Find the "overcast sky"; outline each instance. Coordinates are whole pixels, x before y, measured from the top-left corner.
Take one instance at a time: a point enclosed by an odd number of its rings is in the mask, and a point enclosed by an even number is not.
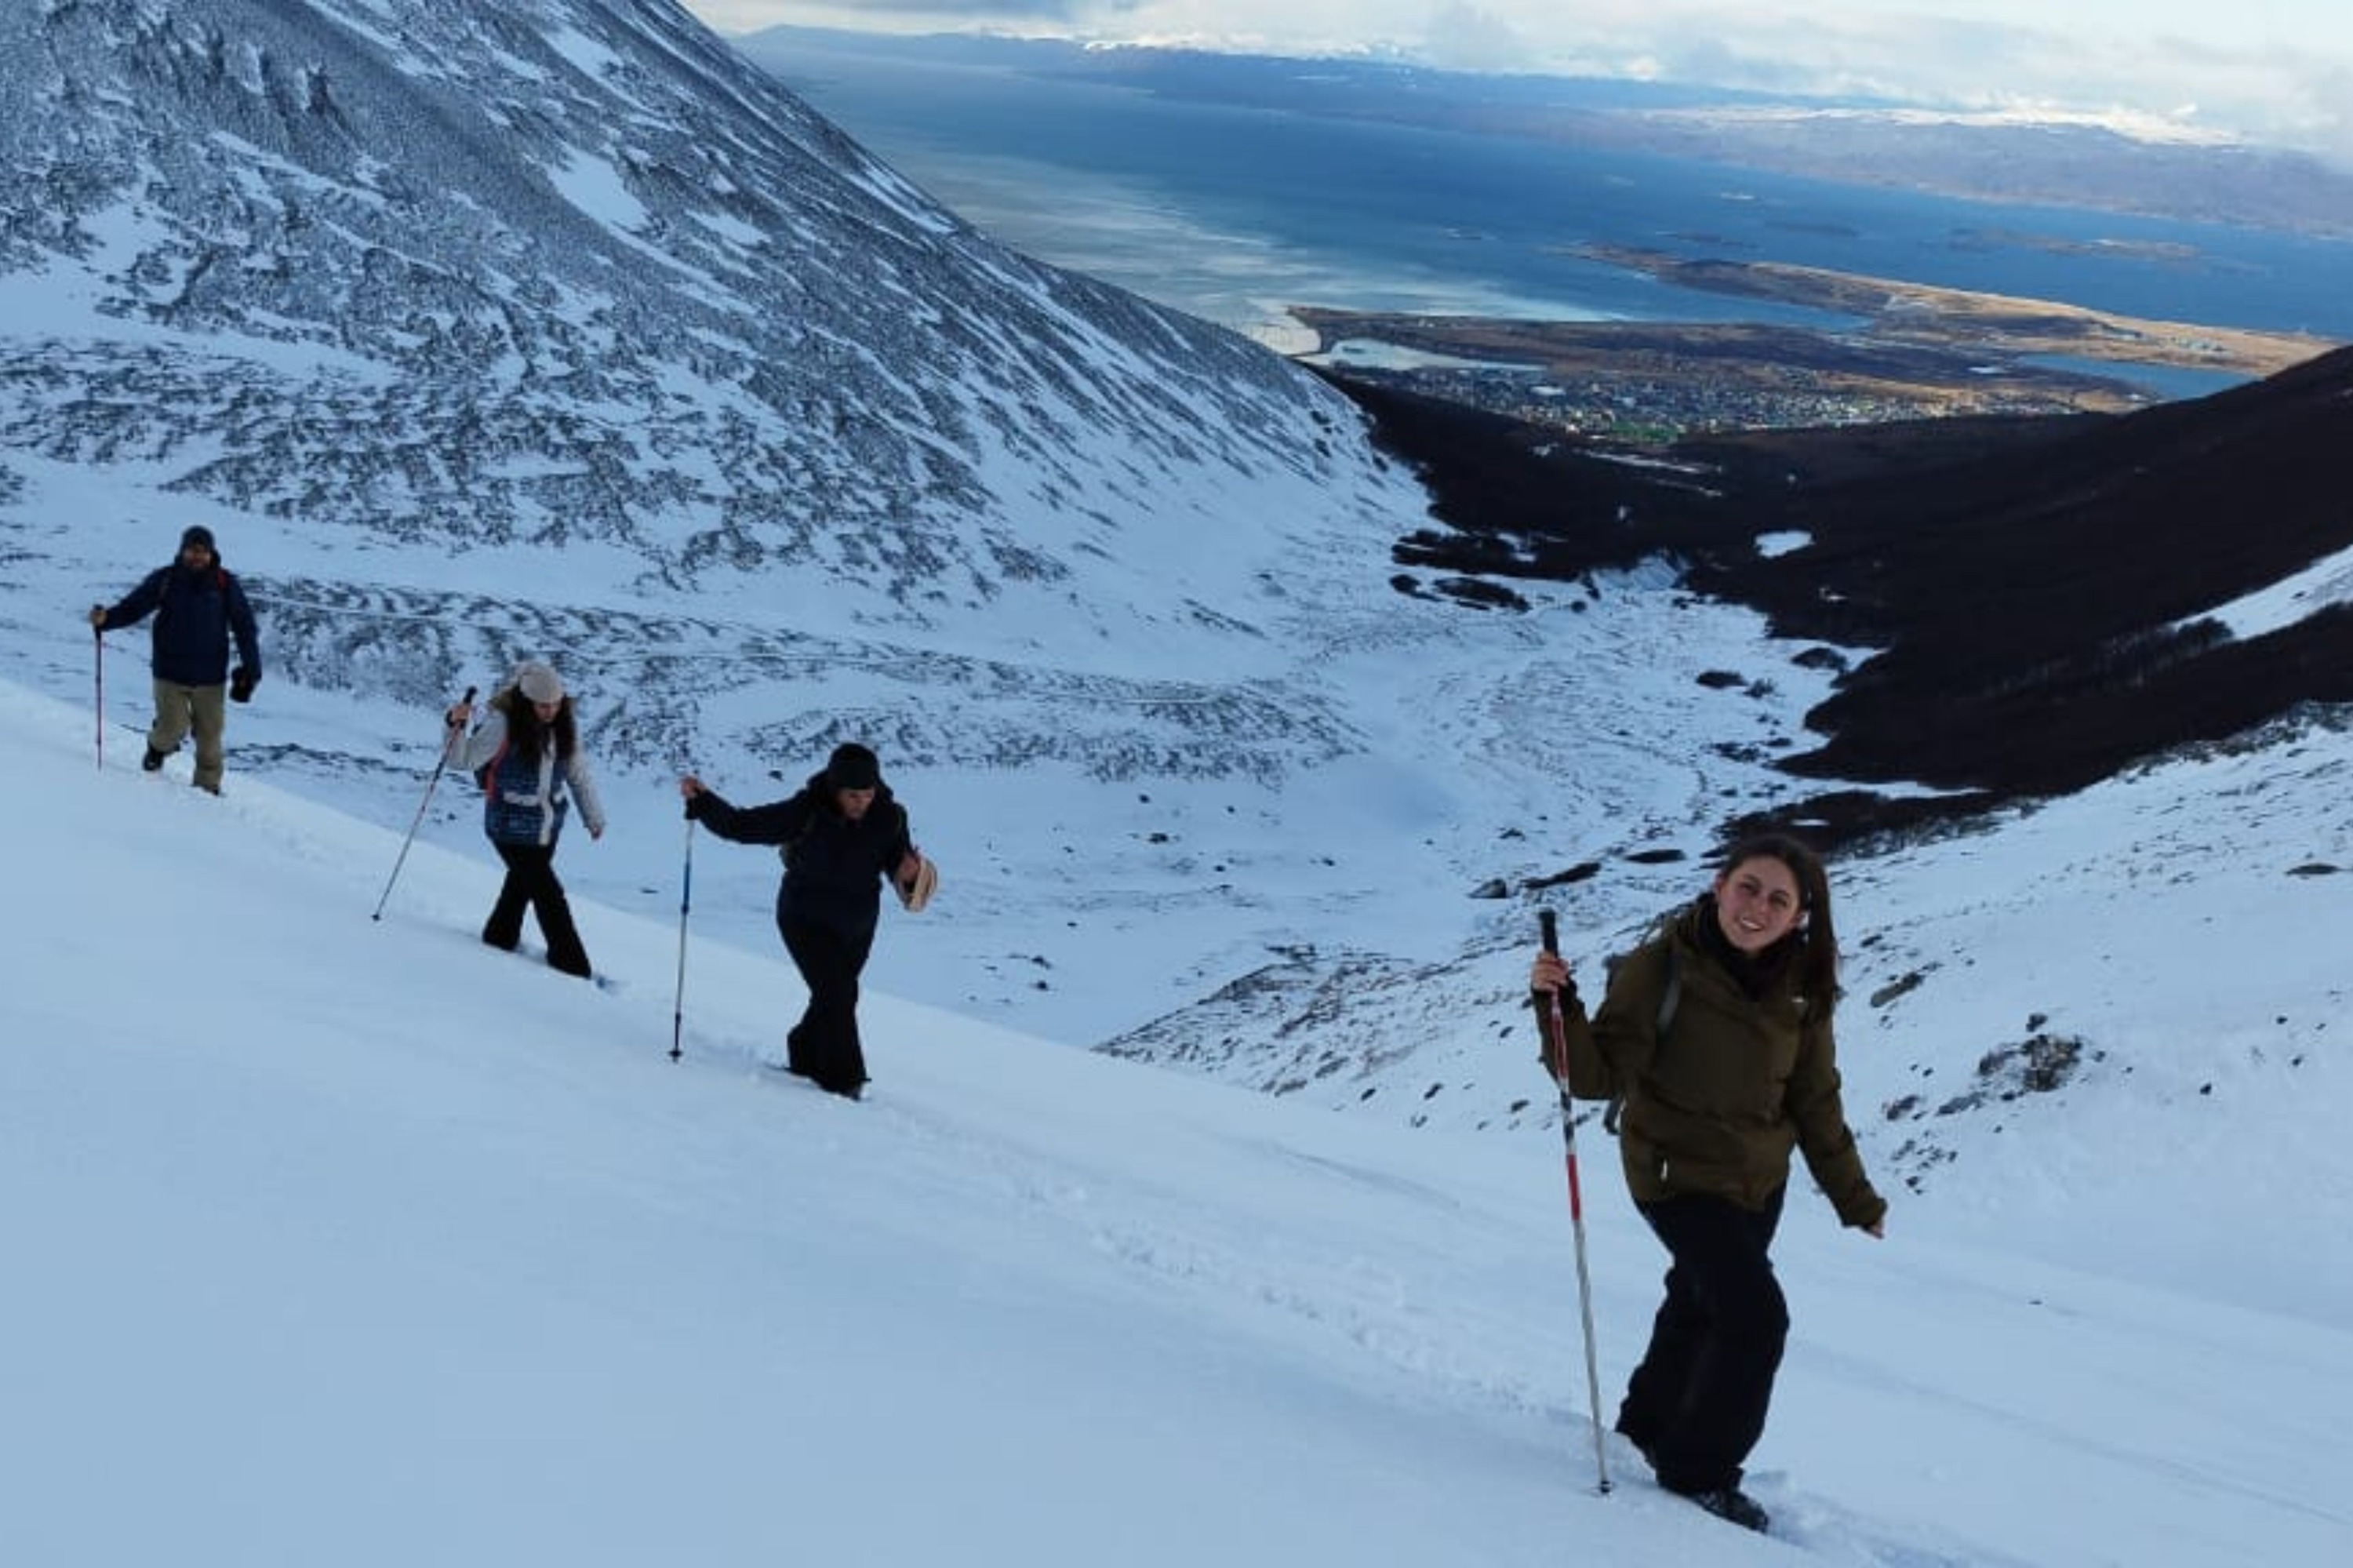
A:
[[[1868,92],[1937,105],[1989,110],[2058,109],[2307,146],[2353,160],[2353,9],[2336,0],[1804,0],[1789,5],[1714,0],[684,0],[689,8],[724,32],[787,23],[904,31],[974,30],[1180,43],[1281,53],[1385,49],[1432,65],[1650,77],[1778,90]]]

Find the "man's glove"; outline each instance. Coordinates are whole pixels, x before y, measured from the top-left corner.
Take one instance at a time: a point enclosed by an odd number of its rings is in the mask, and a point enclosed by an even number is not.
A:
[[[260,676],[248,666],[239,665],[233,671],[230,681],[229,695],[233,701],[240,704],[248,703]]]

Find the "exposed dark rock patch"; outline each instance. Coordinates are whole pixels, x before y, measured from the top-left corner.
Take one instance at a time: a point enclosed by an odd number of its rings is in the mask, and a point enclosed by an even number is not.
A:
[[[1601,868],[1599,863],[1588,861],[1549,875],[1527,879],[1524,885],[1524,890],[1532,892],[1585,881],[1599,874]]]
[[[1969,1084],[1960,1092],[1932,1103],[1928,1096],[1917,1092],[1897,1097],[1882,1106],[1882,1115],[1888,1122],[1922,1124],[1894,1152],[1891,1161],[1910,1191],[1924,1191],[1928,1173],[1957,1158],[1937,1128],[1940,1121],[2056,1092],[2073,1081],[2087,1065],[2105,1060],[2105,1053],[2089,1046],[2081,1037],[2037,1032],[2021,1042],[1996,1048],[1980,1058]]]
[[[1958,420],[1707,437],[1665,450],[1666,467],[1614,461],[1605,448],[1501,417],[1335,378],[1377,418],[1382,442],[1423,474],[1441,524],[1398,543],[1399,562],[1450,572],[1567,581],[1662,555],[1680,562],[1694,589],[1763,610],[1776,633],[1811,643],[1799,662],[1841,662],[1833,645],[1882,650],[1841,675],[1831,696],[1807,715],[1813,743],[1776,764],[1795,777],[1876,784],[1926,783],[1952,792],[1938,798],[1888,798],[1869,788],[1832,791],[1725,824],[1725,832],[1794,825],[1825,845],[1957,823],[2002,804],[2070,792],[2182,747],[2218,744],[2317,705],[2353,704],[2353,609],[2332,605],[2264,633],[2236,639],[2210,616],[2217,608],[2353,546],[2353,510],[2342,503],[2342,453],[2353,429],[2353,350],[2337,350],[2258,383],[2127,415]],[[1766,535],[1802,535],[1802,546],[1763,556],[1755,543]],[[1726,671],[1709,683],[1746,683]]]

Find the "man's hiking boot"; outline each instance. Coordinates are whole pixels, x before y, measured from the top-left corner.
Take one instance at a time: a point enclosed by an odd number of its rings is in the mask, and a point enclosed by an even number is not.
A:
[[[165,761],[168,754],[158,750],[151,745],[146,747],[141,765],[143,771],[157,772]]]
[[[1761,1534],[1767,1531],[1770,1520],[1766,1510],[1735,1485],[1681,1494],[1706,1511],[1726,1521]]]

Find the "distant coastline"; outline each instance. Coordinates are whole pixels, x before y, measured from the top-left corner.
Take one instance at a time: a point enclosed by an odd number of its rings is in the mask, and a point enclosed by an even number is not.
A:
[[[1642,248],[1594,246],[1583,251],[1684,288],[1772,301],[1848,318],[1838,329],[1735,323],[1564,323],[1354,312],[1296,306],[1291,314],[1314,345],[1293,355],[1335,372],[1587,434],[1664,443],[1697,432],[1964,416],[2126,412],[2156,399],[2138,382],[2153,371],[2200,372],[2220,385],[2272,375],[2337,346],[2321,338],[2120,316],[2060,304],[1763,262],[1683,260]]]
[[[1695,151],[1704,117],[1648,118],[1621,102],[1577,121],[1617,130],[1564,141],[1557,123],[1482,114],[1463,96],[1473,79],[1420,72],[1403,101],[1393,71],[1340,61],[1303,79],[1296,62],[1137,49],[1101,57],[1042,43],[940,38],[904,40],[782,29],[741,42],[816,106],[992,238],[1248,334],[1275,351],[1478,404],[1589,428],[1604,404],[1626,411],[1609,429],[1662,436],[1740,422],[1842,422],[1945,413],[2116,410],[2214,391],[2353,340],[2353,244],[2292,232],[2126,214],[2137,198],[2105,209],[1967,200],[1894,178],[1885,162],[1853,156],[1869,184]],[[1907,149],[1989,144],[1949,127],[1902,132]],[[1871,127],[1848,121],[1814,129],[1853,154]],[[2021,179],[2067,172],[2062,137]],[[2234,200],[2263,195],[2244,162]],[[2208,195],[2189,196],[2192,214],[2220,211]],[[2123,180],[2133,168],[2109,161],[2098,177]]]
[[[2055,302],[1921,284],[1768,261],[1688,260],[1651,249],[1620,245],[1586,245],[1577,253],[1620,265],[1681,288],[1795,305],[1861,319],[1861,336],[1874,343],[1951,349],[1978,358],[2062,355],[2123,365],[2199,369],[2260,378],[2339,345],[2308,334],[2269,332],[2127,316]]]

